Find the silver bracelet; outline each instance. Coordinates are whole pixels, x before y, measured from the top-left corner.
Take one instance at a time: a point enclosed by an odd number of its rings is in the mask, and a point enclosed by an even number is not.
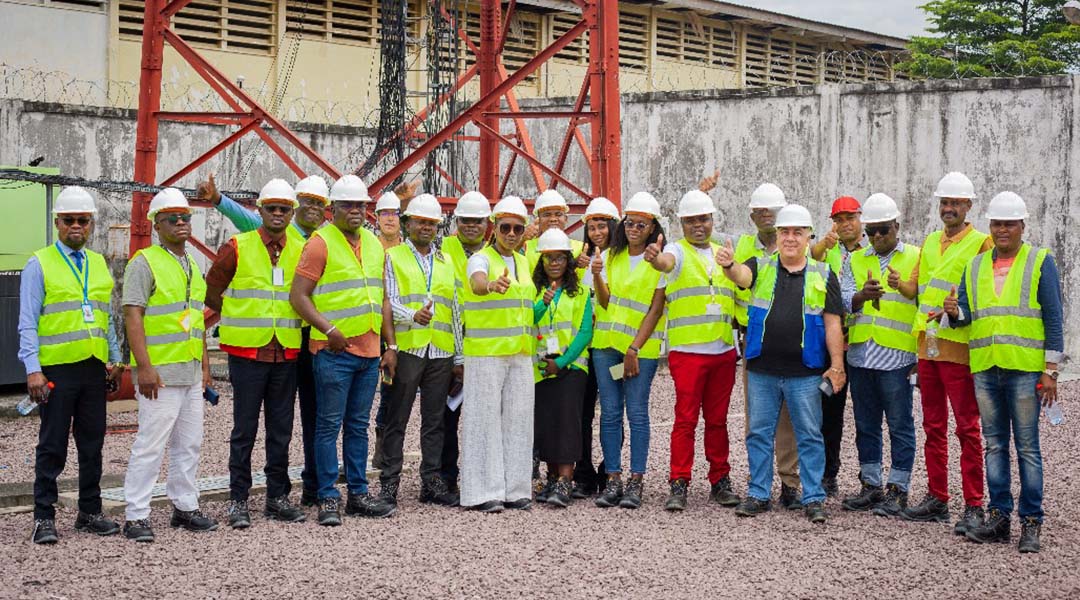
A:
[[[332,326],[324,332],[324,335],[329,336],[330,333],[337,329],[336,327],[337,326],[332,324]]]

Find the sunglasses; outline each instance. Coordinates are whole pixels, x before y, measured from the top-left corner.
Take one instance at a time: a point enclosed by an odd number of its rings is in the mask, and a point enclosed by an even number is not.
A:
[[[70,227],[77,223],[81,226],[84,227],[88,226],[92,221],[92,217],[82,216],[78,217],[68,216],[63,216],[59,219],[64,225]]]
[[[874,237],[875,235],[879,235],[883,236],[888,235],[892,228],[892,225],[866,225],[865,228],[866,235],[869,237]]]
[[[522,235],[525,230],[525,226],[520,224],[501,223],[499,227],[499,232],[505,235],[511,234],[511,232],[515,235]]]
[[[483,224],[484,220],[483,218],[458,217],[459,224],[464,225],[479,225]]]
[[[293,207],[287,205],[275,204],[270,205],[264,205],[263,208],[268,212],[272,214],[287,214],[292,211],[293,211]]]
[[[651,223],[647,221],[635,221],[627,219],[628,220],[624,220],[624,225],[626,229],[644,230],[644,229],[648,228]]]
[[[190,213],[175,213],[173,214],[169,214],[158,220],[158,223],[167,222],[171,225],[175,225],[179,223],[190,223],[192,216]]]

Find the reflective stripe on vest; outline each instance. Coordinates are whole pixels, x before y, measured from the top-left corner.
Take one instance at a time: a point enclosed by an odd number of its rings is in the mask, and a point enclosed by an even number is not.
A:
[[[706,268],[706,264],[699,254],[697,249],[684,239],[678,242],[683,254],[682,264],[678,278],[668,282],[666,289],[667,313],[667,335],[669,344],[674,347],[715,342],[719,340],[730,346],[734,344],[733,327],[735,304],[735,286],[711,260],[713,267],[711,278]],[[708,314],[710,305],[718,306],[718,314]],[[719,246],[711,242],[711,256],[715,254]]]
[[[1042,372],[1045,367],[1045,333],[1038,293],[1043,263],[1049,251],[1045,249],[1036,249],[1025,243],[1015,258],[999,296],[995,290],[992,252],[981,253],[971,261],[965,282],[972,318],[969,343],[971,372],[976,373],[995,367],[1026,372]]]
[[[918,313],[915,319],[915,332],[926,331],[927,315],[931,312],[940,313],[943,309],[943,303],[953,287],[958,287],[965,268],[978,253],[988,236],[975,230],[970,231],[963,239],[950,245],[945,252],[941,254],[941,240],[943,232],[939,230],[930,234],[923,245],[919,264]],[[966,344],[968,340],[968,328],[957,328],[939,327],[937,331],[938,338]]]
[[[524,256],[516,252],[512,256],[515,266],[511,286],[505,294],[490,293],[482,297],[472,292],[471,285],[466,284],[460,291],[463,296],[466,327],[463,343],[463,351],[466,356],[506,356],[520,354],[532,354],[535,347],[535,328],[533,324],[533,299],[537,294]],[[506,268],[504,259],[491,245],[480,252],[488,259],[488,281],[496,281]]]
[[[440,252],[432,257],[431,292],[433,317],[428,326],[422,326],[414,321],[395,323],[396,341],[401,349],[413,350],[426,348],[429,343],[446,352],[454,353],[454,343],[452,321],[453,317],[451,305],[453,298],[455,281],[454,264]],[[428,301],[427,283],[428,279],[422,270],[411,245],[407,243],[393,247],[386,253],[394,272],[401,303],[415,311],[421,310]]]
[[[808,368],[817,369],[826,367],[827,354],[823,314],[826,300],[829,269],[827,265],[808,258],[804,276],[803,307],[803,333],[800,340],[803,363]],[[746,359],[754,359],[761,355],[767,317],[771,311],[780,265],[776,253],[770,257],[757,259],[757,272],[752,292],[752,300],[748,312]]]
[[[871,249],[860,250],[850,255],[850,264],[856,290],[861,290],[866,283],[868,271],[887,290],[879,301],[880,309],[875,309],[871,301],[864,302],[860,312],[856,313],[848,333],[849,344],[858,344],[873,339],[875,343],[885,347],[914,353],[917,349],[917,338],[914,332],[914,323],[917,312],[917,301],[905,297],[896,290],[888,286],[888,278],[881,270],[879,256]],[[918,246],[905,244],[902,252],[896,252],[890,257],[888,265],[899,272],[902,281],[908,280],[919,261],[920,250]]]
[[[187,258],[191,270],[190,295],[188,278],[178,259],[161,246],[152,246],[140,250],[136,256],[142,255],[148,263],[154,279],[154,293],[150,296],[144,315],[144,326],[148,353],[151,364],[156,367],[167,364],[184,363],[193,360],[202,360],[204,343],[203,337],[204,327],[203,312],[206,286],[198,265],[188,253]]]
[[[302,250],[302,243],[297,243],[296,236],[287,235],[277,263],[283,274],[282,285],[273,285],[273,265],[259,230],[234,235],[236,247],[236,271],[228,287],[223,294],[219,333],[221,344],[246,348],[261,348],[275,338],[286,349],[300,349],[301,333],[302,320],[290,304],[289,295],[294,273]]]
[[[39,362],[43,366],[75,363],[93,357],[108,363],[108,344],[106,334],[111,306],[111,298],[114,285],[107,263],[101,255],[85,248],[84,270],[77,278],[72,269],[75,263],[68,265],[58,246],[51,245],[35,252],[43,277],[45,293],[37,328]],[[84,285],[94,318],[92,323],[85,322],[82,310]],[[85,282],[80,279],[85,276],[90,280]]]
[[[597,319],[593,342],[593,348],[611,348],[624,353],[633,342],[652,302],[661,274],[642,258],[634,270],[630,271],[630,259],[628,251],[624,250],[612,257],[607,250],[604,254],[608,276],[607,284],[610,294],[606,314]],[[658,359],[661,352],[661,341],[664,337],[665,319],[662,315],[654,331],[639,353],[640,358]]]
[[[316,231],[313,235],[323,239],[327,247],[327,261],[323,274],[312,292],[312,299],[317,310],[347,338],[355,337],[368,332],[381,333],[382,320],[384,252],[378,237],[361,227],[359,234],[362,260],[357,258],[354,248],[338,227],[331,224]],[[311,339],[326,340],[327,336],[312,326]]]
[[[557,298],[558,302],[553,301],[546,312],[541,316],[538,328],[543,340],[538,343],[542,352],[546,345],[546,340],[553,334],[559,341],[560,355],[566,352],[572,342],[579,332],[589,298],[588,289],[579,286],[578,293],[573,298],[560,291]],[[586,348],[569,366],[588,373],[588,353]],[[544,375],[544,368],[547,363],[537,360],[534,379],[538,382],[544,379],[555,377]],[[540,300],[544,294],[544,290],[538,290],[536,300]],[[555,306],[555,313],[553,319],[550,313],[551,306]]]

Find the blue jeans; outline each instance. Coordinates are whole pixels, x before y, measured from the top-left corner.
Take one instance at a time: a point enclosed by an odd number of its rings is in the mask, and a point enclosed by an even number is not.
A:
[[[913,365],[891,370],[866,369],[849,365],[848,369],[856,430],[856,443],[863,482],[878,487],[882,486],[882,449],[883,445],[882,418],[886,420],[889,429],[891,462],[888,483],[897,485],[903,492],[908,490],[916,449],[915,427],[913,417],[913,396],[908,377]]]
[[[343,429],[343,458],[347,486],[350,493],[359,494],[368,492],[366,472],[368,453],[368,428],[374,393],[379,377],[379,358],[362,358],[345,352],[335,353],[324,349],[314,356],[314,371],[317,393],[316,422],[314,444],[318,498],[339,498],[340,494],[335,485],[338,478],[337,438]]]
[[[610,367],[623,363],[624,354],[615,350],[607,348],[593,350],[592,356],[596,374],[601,406],[600,427],[600,438],[606,473],[621,473],[621,453],[623,441],[623,417],[624,409],[630,430],[630,470],[632,474],[643,474],[646,469],[650,436],[650,424],[648,406],[652,382],[658,367],[658,360],[639,358],[639,372],[637,376],[616,381],[611,377]]]
[[[766,502],[771,496],[775,434],[782,403],[786,403],[791,419],[796,440],[803,504],[825,501],[825,493],[821,484],[824,472],[825,457],[824,440],[821,432],[822,410],[819,386],[822,380],[821,376],[789,377],[776,376],[750,371],[748,376],[749,410],[749,431],[746,440],[751,481],[747,495]]]
[[[1041,373],[1009,370],[995,368],[974,374],[975,391],[982,423],[982,430],[985,440],[985,457],[987,486],[990,498],[989,507],[998,509],[1008,516],[1014,510],[1014,500],[1011,492],[1010,429],[1015,438],[1020,480],[1019,514],[1021,518],[1033,517],[1042,523],[1043,469],[1039,437],[1040,402],[1035,389]]]

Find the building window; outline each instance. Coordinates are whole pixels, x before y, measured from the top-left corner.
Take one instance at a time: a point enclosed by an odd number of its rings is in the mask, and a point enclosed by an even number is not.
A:
[[[647,13],[640,13],[627,11],[620,9],[619,16],[619,59],[620,69],[628,71],[643,72],[647,69],[649,50],[649,17]]]
[[[192,45],[220,49],[235,49],[267,54],[271,53],[275,46],[275,0],[196,0],[186,6],[171,19],[171,26],[174,31]],[[141,38],[145,3],[140,0],[119,0],[119,31],[122,36]]]
[[[42,4],[55,7],[64,8],[70,8],[85,9],[97,11],[103,11],[106,6],[106,0],[41,0]]]
[[[588,63],[588,32],[585,32],[553,56],[556,61],[582,65]],[[552,42],[563,36],[581,21],[581,15],[572,13],[553,13],[552,18]]]

